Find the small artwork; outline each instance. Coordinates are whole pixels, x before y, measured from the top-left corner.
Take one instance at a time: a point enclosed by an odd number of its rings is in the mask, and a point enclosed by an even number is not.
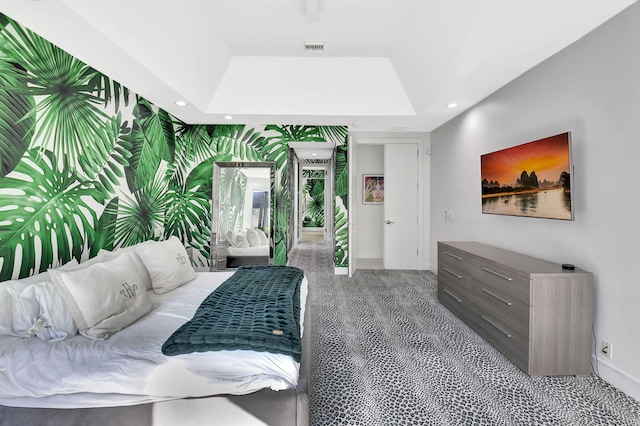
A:
[[[384,200],[384,175],[364,175],[363,184],[363,204],[383,204]]]

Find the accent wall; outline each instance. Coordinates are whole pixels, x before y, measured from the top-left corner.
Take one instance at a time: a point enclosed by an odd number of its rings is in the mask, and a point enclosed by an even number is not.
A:
[[[347,128],[343,126],[243,125],[201,125],[184,123],[4,15],[0,15],[0,280],[27,276],[67,262],[73,258],[83,260],[96,255],[100,249],[110,250],[150,239],[164,239],[173,235],[194,248],[197,266],[208,267],[210,256],[212,174],[214,161],[274,161],[276,165],[273,188],[276,205],[273,231],[275,264],[285,264],[293,241],[291,228],[293,196],[289,142],[331,142],[336,145],[336,199],[347,197]],[[346,203],[336,203],[336,266],[347,266],[348,242],[340,218],[347,215]]]

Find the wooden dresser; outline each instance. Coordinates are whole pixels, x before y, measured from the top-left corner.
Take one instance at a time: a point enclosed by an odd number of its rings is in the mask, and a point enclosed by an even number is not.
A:
[[[438,300],[459,317],[527,374],[532,375],[570,375],[589,374],[591,369],[593,290],[593,275],[584,271],[565,271],[560,265],[476,242],[438,242]]]

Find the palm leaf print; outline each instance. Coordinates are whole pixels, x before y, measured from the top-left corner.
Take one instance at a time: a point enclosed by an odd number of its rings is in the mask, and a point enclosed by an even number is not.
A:
[[[232,161],[264,161],[263,153],[257,148],[260,144],[253,145],[245,142],[248,140],[254,140],[254,136],[253,131],[247,134],[243,134],[244,126],[218,126],[213,136],[213,142],[217,149],[218,154],[230,156]]]
[[[334,156],[335,160],[335,195],[342,198],[343,204],[347,206],[348,200],[347,202],[349,183],[348,168],[347,147],[346,145],[337,146]]]
[[[132,197],[124,193],[118,207],[118,216],[116,220],[114,241],[115,247],[124,247],[148,240],[161,238],[164,225],[164,215],[167,205],[167,199],[166,195],[167,189],[166,183],[162,180],[163,170],[158,170],[157,174],[149,184],[134,192]]]
[[[33,136],[35,123],[33,116],[28,113],[36,106],[32,96],[22,94],[26,87],[26,71],[16,65],[6,61],[0,55],[0,178],[6,176],[17,164],[28,147]],[[23,87],[17,91],[8,88]]]
[[[165,216],[165,236],[175,235],[182,241],[189,241],[196,250],[200,251],[202,255],[207,256],[209,252],[209,246],[207,242],[211,236],[211,206],[213,157],[194,168],[182,184],[170,186],[167,192],[167,208]]]
[[[333,142],[336,146],[343,145],[347,145],[348,129],[346,126],[318,126],[317,130],[322,137],[324,141]]]
[[[347,210],[343,204],[339,201],[342,199],[338,198],[335,208],[335,242],[334,263],[336,267],[344,267],[348,266],[348,215]]]
[[[115,247],[115,228],[118,211],[118,207],[119,201],[118,197],[114,197],[106,206],[101,215],[96,227],[94,242],[90,249],[89,257],[91,258],[97,255],[101,249],[112,251]]]
[[[80,259],[84,246],[91,245],[93,238],[93,227],[96,221],[96,214],[87,204],[86,198],[95,195],[96,190],[79,185],[74,170],[56,168],[57,160],[52,152],[33,149],[28,151],[13,172],[0,181],[0,193],[3,203],[0,213],[0,255],[2,259],[1,278],[24,277],[45,270],[51,266],[67,262],[73,257]]]
[[[106,100],[98,95],[105,93],[102,89],[95,86],[98,81],[105,81],[97,71],[30,31],[15,24],[4,28],[0,36],[4,42],[0,46],[3,55],[7,61],[17,64],[26,71],[26,84],[8,84],[5,90],[21,95],[34,97],[36,106],[26,115],[31,118],[38,116],[36,131],[30,147],[50,148],[64,167],[77,168],[79,173],[90,175],[92,171],[83,169],[82,164],[92,163],[88,160],[81,164],[75,162],[80,158],[100,157],[100,149],[108,143],[104,129],[108,116],[102,108]],[[92,162],[99,163],[99,158]]]

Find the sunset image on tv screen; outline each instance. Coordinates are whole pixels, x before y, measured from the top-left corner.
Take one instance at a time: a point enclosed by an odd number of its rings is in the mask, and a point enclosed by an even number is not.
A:
[[[572,220],[571,185],[570,132],[568,132],[483,155],[481,157],[482,209],[483,213]]]

